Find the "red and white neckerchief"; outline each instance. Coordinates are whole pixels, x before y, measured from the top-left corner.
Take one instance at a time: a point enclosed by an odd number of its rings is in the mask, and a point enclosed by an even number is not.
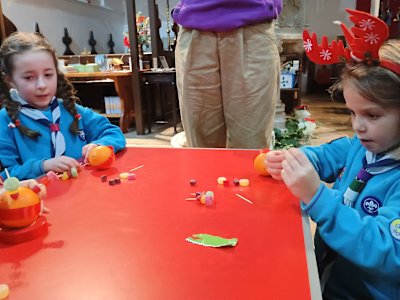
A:
[[[58,102],[58,100],[55,96],[51,101],[49,106],[51,110],[52,120],[50,120],[39,110],[29,105],[27,101],[21,98],[17,90],[12,88],[10,91],[10,96],[12,100],[21,103],[21,108],[20,113],[28,117],[45,126],[49,126],[54,153],[54,157],[58,157],[64,154],[66,149],[65,139],[60,129],[60,124],[61,113]]]

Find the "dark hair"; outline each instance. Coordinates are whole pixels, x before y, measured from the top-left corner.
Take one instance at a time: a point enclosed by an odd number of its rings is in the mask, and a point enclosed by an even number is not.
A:
[[[343,83],[350,81],[356,87],[361,96],[370,101],[379,103],[384,106],[400,107],[400,76],[389,70],[378,65],[373,65],[361,62],[359,63],[347,64],[342,73],[340,80],[330,88],[330,92],[334,95],[341,95],[343,90]],[[400,40],[390,40],[381,46],[379,53],[380,58],[400,65]]]
[[[79,129],[78,123],[77,112],[75,104],[79,99],[73,86],[65,77],[58,67],[58,63],[54,47],[41,35],[34,33],[15,32],[5,39],[1,45],[0,50],[0,98],[10,118],[14,124],[17,124],[18,116],[21,106],[21,104],[11,99],[9,91],[10,87],[4,78],[7,76],[11,76],[14,70],[13,61],[14,55],[22,54],[31,51],[46,51],[52,56],[57,74],[57,86],[56,97],[63,99],[63,104],[67,110],[73,117],[73,121],[70,126],[70,131],[76,135]],[[40,133],[27,127],[19,123],[17,127],[21,133],[32,138],[38,137]]]

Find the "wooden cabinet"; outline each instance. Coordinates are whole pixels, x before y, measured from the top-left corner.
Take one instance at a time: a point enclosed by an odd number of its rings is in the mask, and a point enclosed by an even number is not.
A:
[[[66,73],[66,76],[75,86],[81,99],[83,105],[93,108],[101,113],[105,113],[104,96],[108,95],[110,96],[114,93],[120,98],[120,109],[121,113],[117,114],[105,114],[106,117],[113,118],[118,118],[119,125],[123,133],[128,132],[129,127],[135,116],[133,105],[132,71],[115,71],[113,72],[103,72],[81,73]]]

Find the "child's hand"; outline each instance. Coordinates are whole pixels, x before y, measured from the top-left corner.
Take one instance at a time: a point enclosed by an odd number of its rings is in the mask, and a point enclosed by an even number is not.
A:
[[[284,159],[284,155],[282,150],[277,150],[273,151],[268,151],[266,155],[265,164],[265,166],[268,172],[271,176],[273,178],[277,180],[282,180],[281,174],[282,168],[282,162]]]
[[[47,190],[45,185],[43,184],[38,183],[36,180],[32,179],[30,179],[26,180],[20,181],[20,186],[24,186],[30,188],[30,189],[34,189],[36,186],[40,188],[40,191],[37,193],[39,197],[41,200],[41,213],[39,214],[45,213],[49,213],[50,211],[49,209],[44,206],[44,198],[46,198],[47,194]]]
[[[282,164],[283,169],[281,173],[282,178],[286,185],[293,194],[305,203],[308,204],[313,197],[317,191],[320,185],[320,179],[318,174],[311,163],[308,159],[306,155],[298,149],[292,148],[284,151],[284,160]]]
[[[39,190],[38,195],[41,199],[44,199],[47,195],[46,185],[38,183],[36,180],[32,179],[30,179],[26,180],[20,181],[20,186],[29,187],[27,188],[34,189],[36,186],[40,188],[40,192]]]
[[[60,173],[70,171],[71,168],[74,167],[78,169],[80,166],[79,162],[73,158],[66,156],[60,156],[60,157],[49,159],[44,161],[43,166],[43,168],[46,173],[50,171],[58,172]]]
[[[84,157],[84,163],[88,163],[88,159],[89,153],[92,149],[98,146],[97,144],[89,144],[85,145],[82,149],[82,157]]]

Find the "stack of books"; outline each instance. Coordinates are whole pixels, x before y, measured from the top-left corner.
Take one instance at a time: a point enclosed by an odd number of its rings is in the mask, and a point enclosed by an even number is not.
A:
[[[105,109],[105,113],[108,114],[114,114],[118,115],[122,114],[121,100],[120,99],[118,96],[105,96],[104,99]]]

